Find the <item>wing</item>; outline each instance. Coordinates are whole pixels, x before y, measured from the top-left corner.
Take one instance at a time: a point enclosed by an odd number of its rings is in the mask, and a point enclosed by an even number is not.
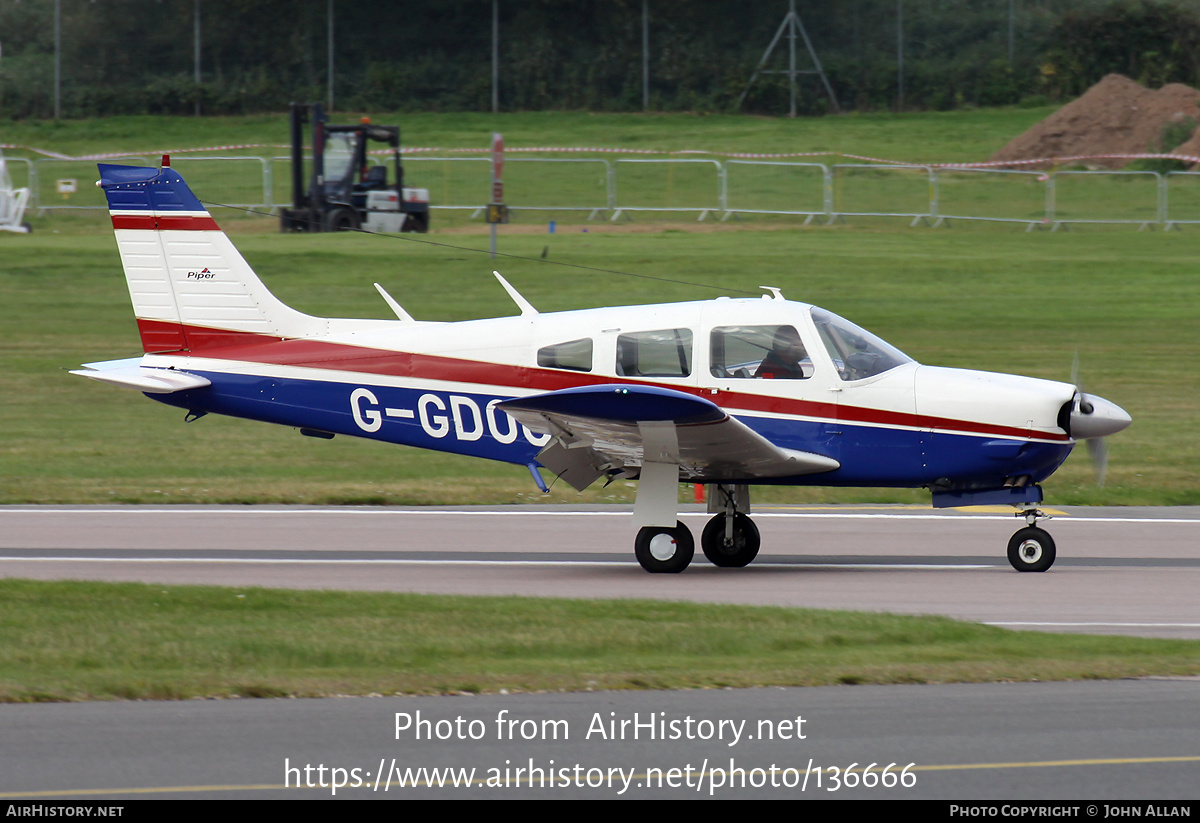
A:
[[[732,417],[711,401],[681,392],[650,386],[626,385],[603,385],[574,388],[505,401],[497,406],[531,429],[551,434],[554,439],[537,455],[540,463],[580,491],[602,475],[621,473],[635,477],[645,462],[678,464],[682,481],[740,481],[826,472],[840,467],[838,461],[823,455],[781,448]]]
[[[173,369],[161,368],[148,368],[140,366],[142,357],[128,359],[84,364],[84,369],[70,371],[70,373],[152,394],[166,394],[212,385],[209,380],[201,376]]]

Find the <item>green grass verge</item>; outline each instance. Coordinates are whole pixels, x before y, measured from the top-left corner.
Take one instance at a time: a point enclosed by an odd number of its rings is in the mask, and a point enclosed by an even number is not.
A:
[[[1108,486],[1097,490],[1084,454],[1074,456],[1045,486],[1052,504],[1199,504],[1200,390],[1200,279],[1194,276],[1194,235],[1086,227],[1074,232],[1025,234],[1019,227],[955,223],[951,230],[908,229],[903,221],[857,219],[838,227],[801,227],[797,218],[764,218],[719,224],[640,222],[617,228],[563,212],[554,236],[530,216],[500,230],[502,252],[752,291],[762,283],[781,286],[788,297],[825,306],[873,330],[922,362],[1067,380],[1074,352],[1079,352],[1087,388],[1124,406],[1134,416],[1134,427],[1112,439]],[[520,468],[342,438],[317,442],[276,427],[213,417],[181,427],[182,414],[130,392],[68,376],[62,371],[87,361],[134,355],[140,351],[109,223],[102,212],[67,211],[34,218],[36,234],[0,236],[0,503],[253,502],[396,504],[511,503],[542,499]],[[420,319],[461,320],[512,312],[489,271],[498,267],[543,311],[708,298],[719,291],[508,259],[493,261],[476,252],[369,236],[278,236],[274,220],[217,209],[218,218],[267,283],[284,301],[318,315],[390,317],[370,283],[379,281]],[[407,144],[448,147],[481,146],[492,129],[502,130],[510,146],[560,145],[768,152],[833,150],[911,160],[981,160],[1049,111],[996,109],[964,112],[860,115],[806,119],[684,115],[596,115],[576,113],[408,115],[403,120]],[[237,118],[136,118],[8,124],[4,140],[75,154],[240,143],[278,143],[287,132],[284,115]],[[947,209],[974,210],[982,190],[996,212],[1016,217],[1037,211],[1039,202],[1014,181],[967,189],[950,173],[941,190]],[[904,490],[763,489],[755,499],[776,502],[920,502],[927,494]],[[430,240],[483,250],[487,231],[461,213],[438,214]],[[1138,200],[1141,183],[1110,183],[1119,196],[1101,196],[1075,177],[1060,190],[1066,209],[1071,191],[1090,204]],[[633,485],[618,484],[581,495],[556,486],[550,502],[621,502],[631,500]],[[763,168],[730,172],[767,197],[782,182]],[[647,172],[646,186],[669,201],[685,187],[687,174],[659,181]],[[846,178],[836,196],[862,199],[860,180]],[[85,182],[95,165],[80,165]]]
[[[942,618],[780,608],[642,601],[587,601],[8,580],[0,582],[0,702],[106,699],[183,699],[195,697],[253,697],[609,689],[646,689],[1087,679],[1200,674],[1200,641],[1015,632]]]
[[[1108,486],[1097,489],[1082,448],[1045,486],[1052,504],[1200,504],[1195,466],[1200,464],[1200,370],[1188,367],[1200,357],[1200,278],[1193,277],[1194,239],[1191,235],[1104,231],[1033,234],[1009,230],[884,230],[863,226],[777,230],[756,224],[692,234],[665,226],[649,232],[510,234],[501,238],[501,251],[586,265],[751,290],[763,283],[781,286],[788,297],[825,306],[871,329],[922,362],[1068,380],[1073,353],[1079,352],[1087,388],[1129,409],[1135,425],[1112,439]],[[326,442],[301,437],[290,429],[212,416],[185,427],[182,413],[134,393],[65,374],[83,362],[135,355],[139,345],[114,243],[106,233],[0,237],[4,244],[20,243],[24,254],[0,257],[0,417],[0,503],[245,502],[401,504],[526,502],[541,499],[522,468],[340,437]],[[389,317],[370,283],[378,281],[420,319],[457,320],[513,312],[489,271],[495,265],[543,311],[704,298],[721,292],[516,260],[490,261],[485,254],[377,237],[249,234],[236,238],[243,252],[281,299],[310,314]],[[915,490],[763,489],[756,499],[781,502],[920,502],[928,496]],[[632,484],[618,484],[581,495],[557,486],[550,501],[617,502],[631,499]],[[446,234],[426,238],[484,250],[483,234]]]
[[[1054,107],[1030,108],[1006,107],[949,112],[887,113],[859,113],[813,118],[762,117],[735,115],[671,114],[597,114],[585,112],[539,112],[491,114],[461,113],[334,113],[333,123],[353,123],[366,114],[379,124],[400,124],[405,147],[488,148],[492,131],[503,133],[508,147],[617,147],[664,151],[761,152],[772,153],[822,151],[875,156],[910,162],[980,162],[1054,111]],[[234,117],[125,116],[78,120],[6,122],[3,142],[76,156],[115,152],[153,152],[173,149],[266,144],[265,148],[220,150],[222,154],[251,154],[262,156],[287,153],[276,146],[289,142],[287,114]],[[39,156],[23,150],[8,150],[9,156]]]

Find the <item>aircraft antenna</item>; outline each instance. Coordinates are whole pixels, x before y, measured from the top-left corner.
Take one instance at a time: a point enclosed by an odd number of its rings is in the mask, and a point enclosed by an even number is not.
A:
[[[415,319],[396,301],[386,291],[379,283],[373,283],[376,289],[387,303],[399,320],[406,322],[415,322]]]
[[[501,284],[520,309],[522,316],[533,316],[538,314],[538,311],[497,271],[493,271],[494,276],[498,279]]]

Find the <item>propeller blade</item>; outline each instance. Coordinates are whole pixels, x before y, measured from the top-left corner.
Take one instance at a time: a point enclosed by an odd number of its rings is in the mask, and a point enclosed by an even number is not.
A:
[[[1102,488],[1105,484],[1108,460],[1108,449],[1106,440],[1103,438],[1087,439],[1088,452],[1094,468],[1097,486]]]
[[[1098,487],[1105,486],[1108,461],[1108,449],[1105,436],[1124,430],[1131,422],[1131,416],[1118,406],[1100,397],[1086,393],[1080,376],[1080,361],[1077,350],[1074,355],[1071,370],[1071,381],[1076,387],[1076,394],[1070,417],[1070,434],[1076,439],[1086,440]]]

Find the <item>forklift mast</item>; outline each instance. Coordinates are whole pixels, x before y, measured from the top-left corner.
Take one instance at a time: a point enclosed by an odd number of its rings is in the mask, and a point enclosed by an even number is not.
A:
[[[290,108],[292,179],[292,207],[281,212],[281,231],[336,231],[371,226],[384,231],[427,231],[429,220],[428,192],[422,190],[405,190],[403,183],[403,168],[400,158],[400,129],[395,126],[377,126],[366,120],[357,125],[330,125],[321,104],[292,104]],[[387,165],[372,165],[367,148],[368,142],[382,142],[391,148],[392,184],[388,183]],[[304,177],[304,127],[311,121],[313,128],[312,172],[306,187]],[[372,192],[387,193],[383,196],[371,196]]]

